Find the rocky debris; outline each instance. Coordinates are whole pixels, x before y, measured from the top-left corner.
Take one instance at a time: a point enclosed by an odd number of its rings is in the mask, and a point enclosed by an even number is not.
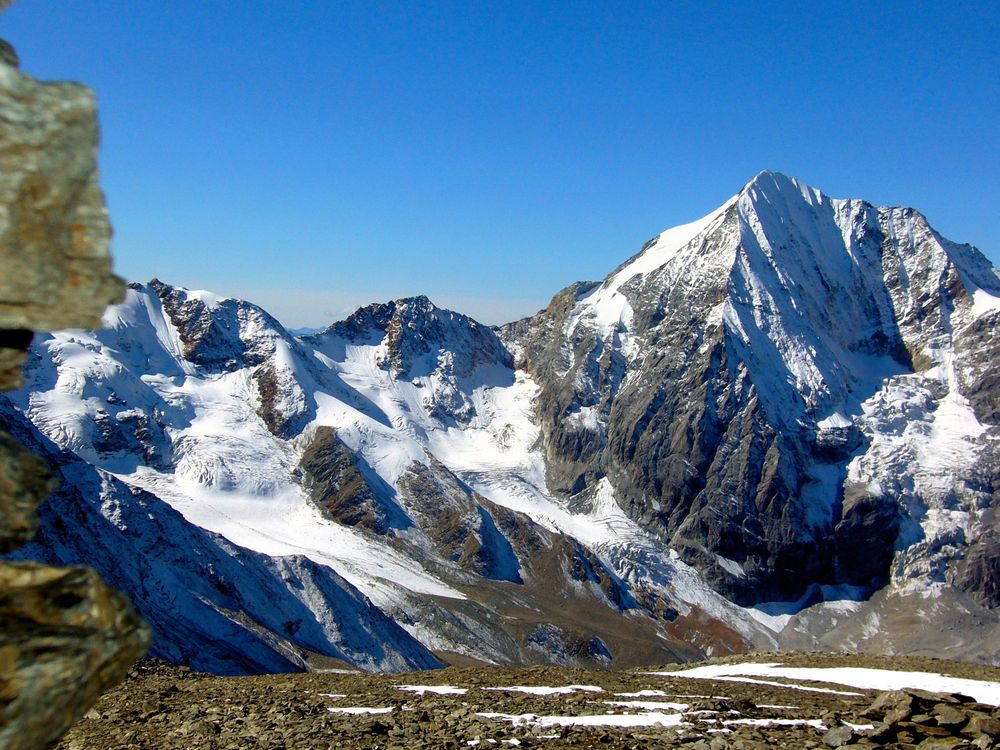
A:
[[[337,673],[220,678],[146,661],[133,670],[125,684],[108,692],[59,745],[60,750],[100,750],[104,748],[287,748],[419,748],[518,747],[541,748],[645,748],[681,747],[699,750],[754,750],[767,747],[821,749],[826,748],[990,748],[997,708],[985,707],[960,697],[908,691],[915,713],[893,725],[879,719],[896,705],[896,693],[839,695],[804,691],[775,685],[700,680],[696,683],[637,671],[593,671],[548,666],[519,670],[494,667],[450,669],[390,676]],[[659,724],[625,726],[599,725],[599,719],[615,713],[613,721],[650,711],[664,715]],[[562,688],[560,692],[529,694],[511,686]],[[419,691],[420,686],[449,686],[462,692]],[[927,660],[901,659],[900,667],[926,666]],[[837,663],[862,664],[847,657],[833,657]],[[815,663],[816,657],[801,654],[800,663]],[[584,715],[592,726],[571,722]],[[991,677],[989,669],[979,668],[979,677]],[[563,717],[544,723],[535,717]]]
[[[75,83],[42,83],[18,71],[16,51],[4,41],[0,49],[0,189],[0,390],[12,390],[22,385],[21,367],[34,332],[99,326],[104,307],[120,298],[123,282],[112,274],[108,247],[110,228],[97,176],[96,157],[98,136],[93,92]],[[30,750],[51,745],[107,688],[120,680],[129,666],[149,648],[150,632],[124,596],[108,588],[92,569],[56,568],[29,562],[0,562],[0,745],[7,750]],[[35,511],[55,485],[42,461],[26,452],[7,432],[0,432],[0,554],[9,553],[28,542],[37,527]]]
[[[149,647],[149,630],[121,594],[108,588],[93,570],[82,568],[55,568],[33,563],[7,563],[0,566],[0,694],[0,746],[12,750],[41,747],[58,738],[107,688],[119,681],[129,666]]]
[[[1000,736],[1000,708],[977,703],[973,698],[958,694],[938,694],[908,689],[881,693],[862,714],[864,718],[876,720],[874,734],[884,743],[898,743],[902,745],[917,745],[922,748],[994,747]]]

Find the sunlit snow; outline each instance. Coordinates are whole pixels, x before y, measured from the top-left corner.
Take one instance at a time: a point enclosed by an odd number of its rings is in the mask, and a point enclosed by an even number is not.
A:
[[[970,696],[982,703],[1000,705],[1000,682],[967,679],[927,672],[901,671],[851,667],[810,668],[786,667],[778,663],[740,663],[707,665],[679,671],[655,673],[663,676],[706,679],[728,679],[737,681],[760,682],[747,678],[760,677],[786,679],[828,683],[872,690],[895,690],[907,688],[946,693],[959,693]],[[811,689],[806,686],[787,683],[782,685],[799,689]]]

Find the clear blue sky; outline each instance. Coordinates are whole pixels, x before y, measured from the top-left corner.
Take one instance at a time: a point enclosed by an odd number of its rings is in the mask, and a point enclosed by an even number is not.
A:
[[[136,281],[150,278],[250,298],[293,326],[327,324],[361,302],[418,293],[493,323],[530,313],[570,281],[602,277],[658,231],[696,218],[720,204],[763,168],[781,170],[833,195],[918,207],[946,237],[978,245],[995,263],[1000,255],[999,3],[866,3],[474,2],[126,0],[19,0],[0,17],[0,34],[18,48],[24,70],[42,78],[83,80],[98,92],[103,133],[102,178],[116,232],[113,246],[118,273]]]

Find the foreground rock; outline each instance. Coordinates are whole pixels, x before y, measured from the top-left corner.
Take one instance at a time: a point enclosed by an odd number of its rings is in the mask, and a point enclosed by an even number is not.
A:
[[[10,434],[0,431],[0,554],[7,553],[28,542],[34,534],[38,523],[36,509],[55,486],[42,460],[27,452]]]
[[[75,83],[43,83],[0,61],[0,112],[4,125],[0,134],[0,204],[5,208],[0,237],[0,329],[7,331],[44,331],[97,325],[106,306],[120,297],[124,286],[111,272],[111,259],[108,247],[111,230],[97,176],[96,158],[98,142],[95,96],[89,88]],[[4,391],[19,385],[16,373],[8,372],[0,383]]]
[[[149,648],[149,631],[122,595],[108,588],[91,569],[56,568],[32,563],[10,563],[0,566],[0,622],[5,623],[0,633],[0,747],[14,750],[41,747],[60,736],[110,686],[117,683],[128,667]]]
[[[34,331],[98,325],[103,309],[122,294],[122,282],[110,272],[109,225],[97,179],[96,156],[98,134],[93,93],[85,87],[69,83],[43,84],[17,70],[17,53],[6,43],[0,43],[0,279],[0,391],[21,386],[21,368]],[[56,568],[34,563],[0,562],[0,746],[8,750],[26,750],[50,746],[149,646],[150,632],[123,596],[105,586],[92,569]],[[28,453],[11,435],[0,431],[0,554],[10,553],[31,539],[37,526],[36,509],[55,485],[42,461]]]
[[[917,744],[921,746],[957,747],[969,742],[977,747],[986,748],[993,747],[1000,736],[1000,714],[995,707],[980,704],[971,698],[960,694],[937,694],[916,690],[883,692],[863,715],[876,721],[871,735],[885,741],[892,741],[902,744]]]
[[[698,750],[847,747],[993,748],[999,709],[962,696],[929,694],[916,689],[883,693],[834,684],[788,680],[748,683],[629,671],[577,670],[553,667],[449,669],[389,676],[346,673],[279,675],[238,678],[220,678],[148,661],[133,671],[125,683],[106,694],[59,746],[63,750],[110,748],[342,748],[591,747],[628,748],[684,747]],[[857,657],[801,654],[790,657],[797,667],[876,666],[941,673],[950,671],[974,679],[997,679],[999,670],[927,659],[863,660]]]

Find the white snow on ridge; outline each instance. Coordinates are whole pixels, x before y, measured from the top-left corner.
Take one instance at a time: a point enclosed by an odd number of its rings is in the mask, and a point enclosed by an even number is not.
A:
[[[695,239],[708,230],[737,200],[739,196],[735,196],[717,209],[695,221],[666,230],[655,238],[645,250],[603,283],[581,297],[566,322],[564,332],[568,335],[582,322],[594,328],[599,339],[603,341],[616,332],[620,335],[619,348],[629,360],[636,352],[636,344],[630,334],[633,316],[633,310],[626,296],[619,291],[620,287],[637,276],[654,272],[675,260]]]
[[[706,215],[692,222],[670,228],[661,233],[646,250],[604,283],[600,288],[612,293],[635,276],[657,270],[669,262],[696,237],[704,232],[738,200],[739,194],[731,198],[718,208]]]
[[[978,318],[986,314],[1000,309],[1000,297],[993,295],[982,289],[977,288],[973,294],[973,304],[971,313],[974,318]]]

